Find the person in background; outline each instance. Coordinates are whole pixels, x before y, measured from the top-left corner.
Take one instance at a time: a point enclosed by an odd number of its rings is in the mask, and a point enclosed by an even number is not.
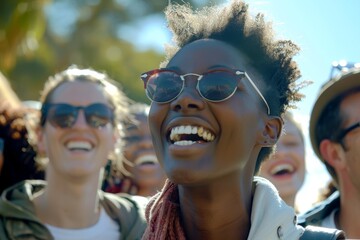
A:
[[[126,195],[116,195],[100,191],[103,169],[109,158],[114,160],[114,151],[121,151],[122,142],[120,138],[122,128],[121,124],[128,115],[128,99],[115,83],[107,75],[91,69],[81,69],[74,66],[49,78],[44,87],[40,101],[42,106],[40,119],[30,126],[34,127],[30,136],[40,158],[46,160],[46,182],[38,180],[22,182],[6,189],[3,193],[0,200],[0,239],[136,239],[140,239],[146,225],[143,209],[148,199]]]
[[[36,161],[36,152],[33,147],[29,144],[28,137],[28,132],[26,126],[26,117],[31,111],[23,107],[16,107],[5,101],[0,104],[0,193],[5,189],[13,185],[26,179],[44,179],[44,170]]]
[[[284,129],[276,145],[275,152],[267,159],[262,163],[258,175],[270,180],[275,186],[279,192],[281,198],[290,206],[294,207],[296,195],[304,183],[305,177],[305,147],[304,136],[300,124],[296,122],[293,116],[290,112],[286,112],[284,116]]]
[[[142,103],[132,103],[129,109],[135,119],[134,123],[129,123],[125,125],[125,134],[123,138],[125,144],[123,154],[124,158],[120,167],[114,166],[111,171],[110,178],[107,179],[105,191],[114,193],[121,192],[128,192],[132,194],[148,197],[152,196],[162,189],[166,178],[163,170],[157,160],[154,149],[148,124],[149,105]]]
[[[21,102],[19,98],[11,86],[11,85],[7,78],[0,72],[0,103],[2,103],[6,102],[10,108],[18,108],[22,106]]]
[[[360,239],[360,224],[359,220],[360,212],[360,123],[360,64],[342,62],[334,62],[332,69],[332,73],[336,73],[336,70],[342,70],[336,75],[332,74],[329,80],[322,87],[311,112],[309,132],[312,145],[315,153],[326,167],[333,179],[337,189],[331,196],[308,211],[301,215],[300,221],[304,225],[313,224],[328,227],[336,227],[345,231],[346,235],[349,239]]]
[[[293,57],[300,50],[291,40],[274,40],[271,27],[260,13],[255,17],[249,13],[248,5],[241,1],[232,1],[227,5],[215,6],[194,10],[187,5],[169,4],[165,12],[169,26],[173,33],[175,46],[167,48],[167,57],[161,68],[145,72],[141,76],[148,96],[152,101],[149,116],[149,125],[156,154],[168,178],[162,191],[151,198],[146,210],[146,217],[149,224],[142,239],[160,240],[207,239],[276,239],[297,240],[303,236],[304,229],[297,224],[295,211],[282,200],[273,185],[266,179],[254,176],[263,160],[269,156],[281,133],[283,124],[281,116],[292,102],[299,100],[297,82],[301,74]],[[329,239],[335,239],[339,231],[332,231]]]

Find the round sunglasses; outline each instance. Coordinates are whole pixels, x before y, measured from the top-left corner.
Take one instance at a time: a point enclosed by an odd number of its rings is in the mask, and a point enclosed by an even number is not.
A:
[[[198,81],[196,88],[201,97],[211,102],[220,102],[228,99],[235,94],[238,85],[238,81],[244,78],[248,79],[250,83],[267,107],[267,114],[270,115],[270,108],[265,98],[246,72],[238,70],[228,69],[217,69],[211,70],[202,74],[189,73],[182,75],[173,70],[164,68],[162,69],[157,69],[146,72],[141,75],[141,79],[143,80],[146,94],[150,100],[159,103],[166,103],[175,99],[180,95],[184,88],[185,80],[185,76],[196,76]]]
[[[74,106],[69,104],[61,103],[57,103],[53,104],[44,104],[41,110],[41,125],[44,126],[47,119],[51,125],[57,128],[69,128],[73,127],[78,117],[80,110],[83,110],[87,124],[93,128],[98,128],[103,127],[109,123],[114,123],[114,116],[113,109],[105,104],[101,103],[96,103],[86,106]]]

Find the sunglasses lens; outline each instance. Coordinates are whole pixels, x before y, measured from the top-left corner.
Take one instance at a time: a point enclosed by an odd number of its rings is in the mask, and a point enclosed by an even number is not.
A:
[[[113,122],[113,113],[112,109],[107,106],[107,105],[99,103],[95,104],[92,104],[85,108],[85,114],[87,123],[92,127],[96,128],[105,126],[107,124]]]
[[[77,116],[77,109],[74,107],[70,105],[66,104],[56,104],[51,107],[48,112],[47,117],[49,121],[54,127],[67,128],[72,127],[76,120]]]
[[[109,123],[112,123],[114,118],[112,109],[106,105],[101,103],[97,103],[84,107],[78,107],[67,104],[52,104],[49,108],[47,112],[47,116],[46,117],[51,124],[55,127],[66,128],[71,128],[75,123],[77,119],[80,109],[84,110],[86,121],[88,125],[94,128],[102,127]]]
[[[237,79],[239,77],[232,74],[224,71],[219,71],[215,72],[212,72],[205,75],[203,77],[199,82],[199,91],[202,96],[207,100],[216,102],[218,101],[222,101],[228,98],[236,91],[238,82]]]
[[[146,87],[146,92],[148,96],[151,100],[156,102],[163,103],[168,102],[177,97],[181,91],[183,83],[180,77],[176,73],[169,71],[162,71],[149,76]]]

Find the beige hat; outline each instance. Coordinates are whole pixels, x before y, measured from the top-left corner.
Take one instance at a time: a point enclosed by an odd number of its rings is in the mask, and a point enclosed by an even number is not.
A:
[[[323,85],[318,96],[311,113],[310,120],[309,132],[312,146],[314,151],[319,158],[323,161],[325,160],[321,156],[319,149],[319,145],[315,131],[318,124],[319,119],[323,113],[324,110],[329,103],[338,96],[343,93],[356,87],[360,87],[360,68],[355,67],[337,77],[331,79]]]

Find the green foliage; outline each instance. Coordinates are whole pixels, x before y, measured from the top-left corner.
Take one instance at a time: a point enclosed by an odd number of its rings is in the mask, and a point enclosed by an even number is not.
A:
[[[139,77],[142,72],[158,67],[163,58],[162,54],[152,50],[140,51],[130,42],[119,38],[118,29],[132,24],[151,14],[160,13],[167,5],[169,1],[147,0],[58,0],[51,1],[40,0],[2,0],[0,4],[0,70],[10,81],[12,86],[22,100],[38,99],[44,82],[49,76],[68,67],[73,64],[83,67],[90,67],[96,70],[107,72],[114,80],[120,82],[128,96],[137,101],[148,102],[144,92],[143,85]],[[189,1],[196,5],[197,1]],[[61,15],[54,14],[54,10]],[[142,37],[139,32],[137,37]],[[154,35],[154,41],[158,40]]]

